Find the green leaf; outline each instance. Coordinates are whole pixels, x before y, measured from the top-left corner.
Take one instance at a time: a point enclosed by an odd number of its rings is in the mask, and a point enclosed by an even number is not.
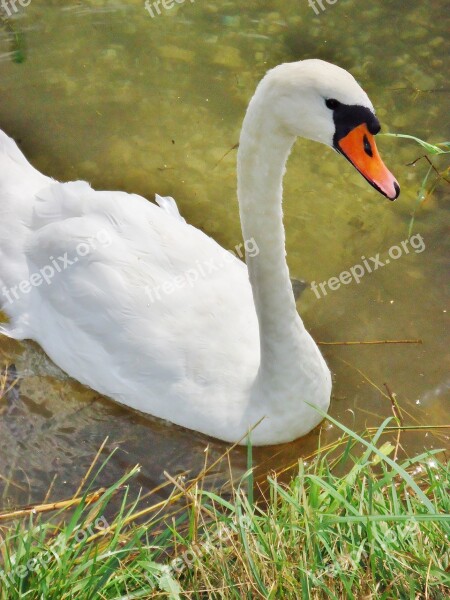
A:
[[[425,149],[429,154],[436,155],[445,154],[450,153],[450,149],[449,142],[445,142],[434,145],[424,141],[414,136],[405,134],[388,133],[384,134],[381,134],[387,136],[413,140],[414,141]],[[438,146],[449,147],[449,150],[444,150]]]

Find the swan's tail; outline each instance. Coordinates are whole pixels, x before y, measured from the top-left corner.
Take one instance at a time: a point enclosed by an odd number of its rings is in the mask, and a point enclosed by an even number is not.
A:
[[[20,324],[20,323],[16,326],[11,323],[2,323],[0,326],[0,336],[2,335],[12,339],[20,341],[28,338],[28,336],[24,328]]]
[[[37,191],[53,181],[49,178],[43,175],[30,164],[14,141],[0,129],[0,308],[10,319],[9,323],[0,325],[0,334],[15,339],[25,339],[29,330],[26,320],[27,310],[27,294],[19,294],[18,289],[22,282],[29,280],[29,268],[26,255],[26,248],[29,231],[33,218],[34,199]]]
[[[8,136],[0,129],[0,151],[1,161],[5,160],[6,157],[21,166],[31,167],[30,163],[27,160],[22,152],[19,148],[14,140]]]
[[[51,182],[51,178],[45,176],[32,166],[19,148],[15,141],[7,135],[0,129],[0,171],[1,175],[0,184],[0,203],[2,194],[8,193],[11,189],[15,190],[19,187],[32,191],[37,190]]]

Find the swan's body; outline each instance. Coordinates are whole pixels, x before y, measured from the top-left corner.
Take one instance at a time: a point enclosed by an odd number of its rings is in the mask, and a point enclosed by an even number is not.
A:
[[[309,432],[322,418],[309,404],[328,410],[332,383],[328,367],[297,313],[285,258],[281,200],[285,162],[297,134],[331,144],[338,122],[322,98],[338,97],[340,102],[374,111],[367,97],[347,72],[321,61],[306,61],[277,67],[261,83],[251,103],[243,126],[238,163],[238,190],[244,239],[252,241],[252,252],[247,254],[247,267],[202,232],[185,223],[170,200],[160,199],[161,208],[138,196],[117,192],[96,192],[83,182],[60,184],[39,173],[28,163],[14,142],[0,131],[0,305],[11,319],[0,331],[14,338],[36,340],[55,363],[75,379],[124,404],[156,416],[227,441],[239,441],[254,424],[263,419],[252,433],[253,444],[271,444],[289,441]],[[397,196],[391,180],[382,190],[386,195]],[[324,106],[316,106],[319,96]],[[379,188],[385,184],[372,180]]]

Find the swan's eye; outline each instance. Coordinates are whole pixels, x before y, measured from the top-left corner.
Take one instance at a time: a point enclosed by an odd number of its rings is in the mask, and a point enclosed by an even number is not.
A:
[[[366,154],[370,157],[373,157],[373,151],[370,143],[369,140],[365,134],[363,140],[364,146],[364,150]]]
[[[336,109],[340,106],[340,102],[335,99],[327,99],[325,102],[327,107],[331,110],[335,110]]]

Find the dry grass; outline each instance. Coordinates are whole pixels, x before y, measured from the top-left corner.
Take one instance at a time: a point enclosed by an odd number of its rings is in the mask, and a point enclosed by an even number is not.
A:
[[[90,483],[83,482],[79,495],[63,504],[23,507],[21,513],[6,512],[0,515],[1,600],[31,599],[64,600],[161,598],[228,599],[257,598],[352,599],[444,599],[449,595],[449,469],[433,451],[405,460],[393,460],[395,445],[379,442],[388,421],[370,438],[357,435],[341,425],[342,437],[333,448],[321,451],[309,465],[299,462],[296,475],[287,486],[275,476],[268,478],[265,500],[253,501],[253,477],[251,469],[227,498],[202,488],[211,464],[194,480],[187,483],[169,476],[166,486],[172,490],[167,500],[143,509],[144,498],[132,493],[137,467],[110,488],[95,490],[98,454],[89,472]],[[57,512],[50,521],[43,516],[51,510]],[[109,464],[107,459],[99,471]]]

